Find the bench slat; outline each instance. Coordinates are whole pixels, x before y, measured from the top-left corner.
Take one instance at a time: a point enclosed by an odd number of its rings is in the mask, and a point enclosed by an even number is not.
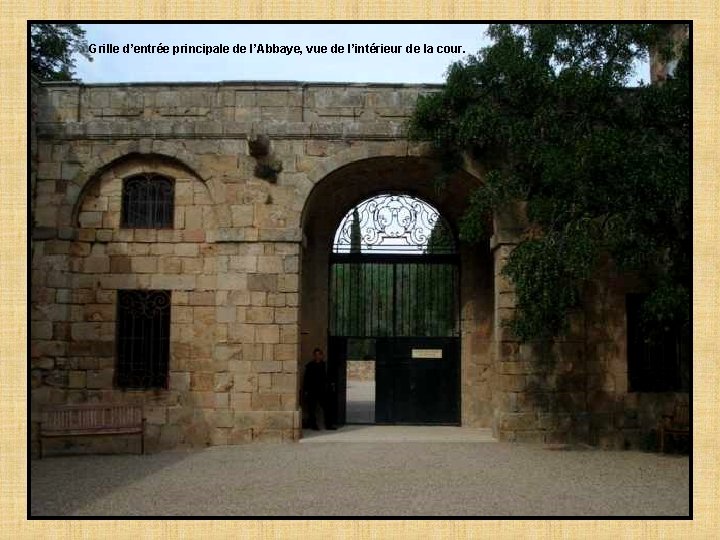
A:
[[[140,426],[142,422],[142,408],[135,406],[89,406],[81,407],[74,406],[67,408],[49,408],[45,410],[45,416],[42,426],[42,432],[80,430],[105,430],[123,427],[127,428]]]
[[[664,453],[666,435],[690,435],[690,428],[689,407],[689,403],[676,403],[672,415],[667,415],[659,422],[658,431],[658,435],[660,447],[660,452]]]
[[[121,427],[117,428],[103,428],[102,430],[98,429],[74,429],[54,431],[47,430],[43,432],[43,437],[52,437],[71,436],[90,435],[113,434],[136,434],[142,432],[142,427]]]
[[[40,455],[42,459],[42,439],[49,437],[63,437],[93,435],[114,435],[137,434],[141,435],[141,453],[144,453],[144,420],[141,406],[133,405],[89,405],[69,405],[46,407],[43,411],[42,420],[40,428]]]

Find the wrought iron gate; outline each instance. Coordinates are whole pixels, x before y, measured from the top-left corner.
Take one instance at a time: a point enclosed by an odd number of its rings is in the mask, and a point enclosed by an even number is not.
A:
[[[456,296],[458,277],[457,265],[450,258],[422,257],[409,262],[406,257],[391,258],[387,256],[350,256],[334,256],[330,274],[331,278],[330,290],[331,294],[330,335],[350,337],[449,337],[458,335],[457,322],[457,300]]]
[[[330,265],[329,301],[329,371],[337,386],[337,419],[342,424],[345,416],[345,362],[348,356],[348,341],[373,340],[376,384],[375,423],[430,424],[459,424],[460,353],[459,334],[459,268],[457,255],[449,227],[427,203],[407,196],[384,195],[366,201],[348,213],[338,230]]]

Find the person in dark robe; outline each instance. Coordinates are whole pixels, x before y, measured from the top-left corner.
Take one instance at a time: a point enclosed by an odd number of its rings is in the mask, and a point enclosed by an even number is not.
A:
[[[331,403],[331,385],[328,378],[326,362],[324,360],[324,353],[319,347],[313,350],[313,360],[306,365],[303,382],[303,392],[308,410],[308,419],[309,427],[314,430],[319,430],[317,419],[317,409],[319,405],[322,408],[324,421],[326,429],[332,430],[336,429],[334,425],[332,408]]]

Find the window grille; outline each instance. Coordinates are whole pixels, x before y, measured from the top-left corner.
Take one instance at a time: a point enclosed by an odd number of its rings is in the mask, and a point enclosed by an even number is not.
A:
[[[155,174],[142,174],[123,179],[121,228],[172,228],[174,217],[174,180]]]
[[[116,379],[117,385],[122,388],[167,388],[168,382],[171,291],[158,290],[118,290],[117,342],[118,346]]]
[[[659,335],[650,335],[642,323],[641,310],[644,295],[634,294],[626,296],[627,327],[627,350],[629,390],[637,392],[658,392],[689,391],[690,381],[691,341],[689,324],[682,328],[671,328]]]

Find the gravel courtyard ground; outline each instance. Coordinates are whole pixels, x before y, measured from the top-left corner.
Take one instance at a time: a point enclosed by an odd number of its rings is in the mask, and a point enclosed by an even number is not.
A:
[[[175,451],[143,456],[129,455],[82,456],[49,458],[31,462],[31,516],[360,516],[689,516],[689,457],[630,452],[614,452],[598,450],[553,450],[542,446],[481,442],[317,442],[310,444],[254,444],[187,452]]]

